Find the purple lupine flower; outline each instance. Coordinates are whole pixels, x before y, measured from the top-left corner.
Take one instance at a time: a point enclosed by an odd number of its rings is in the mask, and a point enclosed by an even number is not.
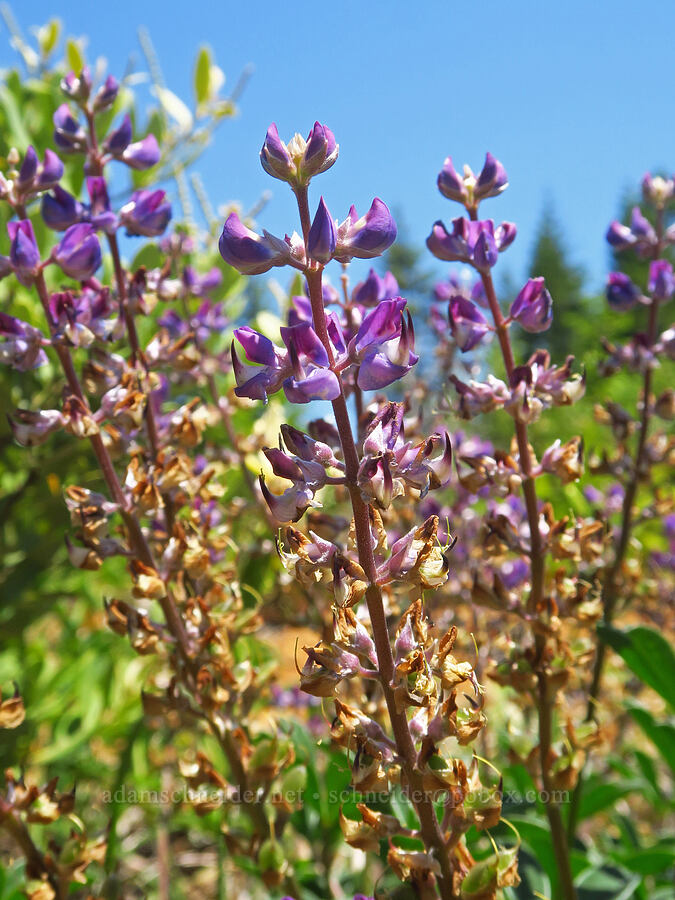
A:
[[[483,383],[472,380],[468,383],[461,382],[456,376],[451,374],[449,377],[458,394],[458,414],[461,418],[470,419],[480,414],[490,412],[495,409],[502,407],[509,398],[509,392],[505,383],[490,374],[487,377],[487,381]]]
[[[344,470],[344,464],[337,459],[331,447],[323,441],[318,440],[288,424],[282,424],[280,428],[286,447],[299,458],[306,461],[315,461],[326,467],[331,467]]]
[[[638,206],[632,209],[630,226],[626,226],[616,221],[611,223],[606,234],[606,240],[618,253],[633,247],[640,256],[648,256],[656,246],[657,242],[656,232],[650,223],[644,216]]]
[[[290,402],[302,404],[315,400],[334,400],[340,393],[339,382],[334,372],[329,367],[329,359],[326,350],[311,326],[306,324],[280,328],[281,336],[288,350],[291,373],[283,382],[284,393]]]
[[[61,80],[60,87],[63,93],[78,103],[85,103],[90,96],[92,85],[91,73],[88,66],[84,66],[78,78],[72,70]]]
[[[479,234],[476,240],[473,252],[473,261],[476,268],[481,271],[487,270],[493,267],[497,262],[499,252],[494,238],[494,234],[488,229],[484,229]]]
[[[114,233],[118,225],[117,216],[111,211],[106,182],[104,176],[89,176],[86,180],[87,188],[90,198],[90,205],[89,220],[95,229],[110,234]]]
[[[92,277],[101,262],[101,249],[93,227],[89,224],[77,224],[68,228],[60,242],[52,252],[52,260],[57,263],[67,276],[79,281],[85,281]]]
[[[635,243],[635,238],[632,233],[631,229],[627,226],[617,221],[613,221],[608,228],[606,235],[607,242],[617,251],[622,251],[632,247]]]
[[[646,173],[641,181],[643,196],[646,202],[657,208],[663,209],[666,205],[673,197],[675,193],[675,179],[671,178],[670,179],[657,176],[653,177],[650,173]]]
[[[327,483],[327,468],[335,466],[344,469],[344,465],[336,459],[328,446],[312,440],[309,436],[289,426],[281,428],[284,440],[291,454],[279,448],[264,448],[263,452],[267,458],[275,475],[293,482],[292,486],[281,495],[272,494],[266,487],[264,479],[261,479],[261,488],[271,510],[278,520],[284,522],[297,521],[309,506],[319,506],[314,500],[315,493]],[[291,455],[296,450],[300,450],[299,454]]]
[[[172,211],[171,206],[166,200],[166,193],[161,190],[138,190],[133,193],[129,202],[123,206],[119,213],[119,223],[125,226],[127,235],[154,237],[161,235],[166,229],[171,218]]]
[[[494,233],[495,240],[499,253],[504,252],[516,238],[517,230],[515,223],[503,222],[495,228]]]
[[[281,523],[297,522],[309,507],[317,505],[313,500],[314,494],[309,488],[294,484],[279,495],[270,491],[263,476],[259,475],[259,482],[262,494],[274,518]]]
[[[649,271],[648,290],[656,300],[663,302],[667,301],[672,297],[675,290],[675,279],[672,264],[666,260],[656,260],[651,262]]]
[[[115,101],[117,97],[119,89],[119,84],[113,75],[108,75],[104,83],[98,89],[94,97],[93,106],[94,113],[99,113],[111,107]]]
[[[63,103],[55,112],[53,118],[55,129],[53,137],[55,143],[59,149],[69,153],[85,152],[87,139],[85,131],[73,116],[67,103]]]
[[[462,352],[467,352],[475,347],[491,329],[486,319],[473,303],[462,295],[454,295],[449,302],[449,319],[453,338]]]
[[[152,167],[158,163],[161,157],[160,149],[156,137],[151,133],[141,140],[129,144],[124,150],[118,158],[131,168],[138,171],[142,171]]]
[[[40,331],[27,323],[0,311],[0,336],[5,339],[0,345],[0,363],[12,366],[18,371],[24,372],[44,365],[47,361],[47,357],[43,349],[44,337]]]
[[[38,158],[35,150],[31,144],[27,149],[18,173],[16,184],[20,191],[21,191],[31,184],[37,173],[38,163]]]
[[[512,319],[518,322],[523,329],[531,333],[537,333],[548,329],[552,321],[552,300],[550,294],[545,285],[544,277],[531,278],[521,290],[512,304],[509,313]]]
[[[484,165],[478,177],[473,192],[474,200],[481,200],[496,196],[503,192],[508,186],[508,180],[506,172],[502,164],[488,152],[486,156]]]
[[[448,433],[436,434],[416,446],[404,440],[403,421],[403,404],[389,403],[381,409],[370,424],[363,446],[364,455],[359,470],[357,481],[362,492],[367,499],[374,499],[380,508],[387,508],[394,497],[404,494],[403,482],[417,489],[423,497],[430,488],[437,488],[447,483],[451,475],[452,450]],[[442,455],[431,459],[435,449],[442,444]]]
[[[127,113],[118,127],[109,133],[103,142],[103,149],[114,157],[117,157],[124,152],[131,142],[132,136],[132,125],[130,116]]]
[[[312,324],[313,319],[310,299],[305,295],[296,295],[291,297],[291,306],[288,313],[288,325],[295,325],[301,322],[306,322]]]
[[[81,203],[72,195],[56,184],[52,194],[44,194],[41,201],[41,214],[46,225],[51,229],[57,231],[64,231],[69,227],[82,219],[84,209]]]
[[[16,276],[20,283],[30,287],[40,269],[40,254],[35,237],[32,224],[29,219],[19,221],[11,221],[7,224],[7,228],[11,243],[9,259]]]
[[[337,240],[336,226],[324,201],[322,196],[309,232],[307,246],[308,255],[316,261],[324,265],[332,258],[336,248]]]
[[[403,313],[407,302],[402,298],[383,300],[365,317],[355,337],[350,341],[348,351],[350,359],[359,365],[357,380],[358,386],[364,390],[378,390],[403,377],[417,362],[419,358],[414,352],[414,331],[409,311],[404,318]]]
[[[481,271],[491,268],[497,261],[498,253],[506,249],[515,238],[516,230],[512,223],[503,223],[495,229],[493,220],[475,221],[460,217],[452,220],[452,232],[449,232],[443,222],[437,220],[426,243],[430,251],[438,258],[445,261],[457,261],[469,263]]]
[[[92,278],[83,285],[83,290],[78,294],[67,291],[50,294],[49,308],[52,321],[58,335],[74,346],[89,346],[95,338],[108,339],[113,331],[116,322],[112,317],[116,311],[108,288],[104,288]]]
[[[299,167],[300,174],[307,180],[315,175],[323,173],[335,163],[339,150],[333,132],[326,126],[317,121],[308,136],[305,149]]]
[[[333,165],[337,158],[339,149],[332,131],[326,126],[316,121],[306,140],[297,133],[287,145],[279,137],[277,127],[274,123],[269,127],[260,153],[261,163],[266,172],[274,177],[287,182],[295,188],[307,186],[312,177],[325,171]]]
[[[606,290],[606,296],[611,307],[619,311],[624,311],[629,309],[642,300],[642,293],[627,275],[621,272],[613,272],[608,275]]]
[[[235,392],[238,396],[267,401],[267,396],[283,388],[288,399],[295,403],[306,403],[314,399],[332,400],[339,396],[340,388],[337,376],[328,366],[329,362],[326,350],[309,323],[301,323],[293,326],[281,328],[280,333],[286,349],[279,349],[267,338],[248,326],[236,329],[235,337],[243,348],[248,361],[258,365],[259,369],[252,369],[241,364],[232,343],[232,362],[237,385]]]
[[[44,443],[53,432],[65,424],[65,418],[59,410],[43,410],[36,412],[23,409],[16,409],[12,416],[7,416],[8,422],[14,438],[21,446],[28,447],[34,446]]]
[[[63,163],[57,155],[50,149],[46,149],[42,164],[38,167],[36,180],[34,190],[46,190],[55,186],[63,175],[64,169]]]
[[[290,182],[296,174],[296,168],[286,145],[280,138],[276,124],[272,123],[269,127],[260,153],[261,164],[266,172],[273,177]]]
[[[214,266],[206,273],[202,275],[196,272],[192,266],[186,266],[183,271],[182,280],[186,289],[191,296],[202,297],[206,295],[213,290],[220,286],[223,277],[221,272],[218,268]]]
[[[436,284],[434,290],[435,299],[440,302],[447,302],[453,297],[459,294],[472,301],[483,308],[487,308],[488,304],[481,278],[476,280],[465,277],[470,273],[466,272],[454,272],[450,274],[447,280]]]
[[[359,218],[354,206],[352,206],[346,219],[337,229],[337,247],[333,258],[343,263],[350,262],[352,258],[369,259],[382,255],[395,241],[397,233],[396,225],[387,206],[379,198],[375,198],[365,216]]]
[[[391,299],[399,295],[399,285],[391,272],[386,272],[384,276],[380,276],[372,267],[365,281],[358,283],[352,292],[351,299],[353,303],[368,307],[373,307],[383,299]]]
[[[219,240],[219,250],[224,261],[246,276],[265,273],[273,267],[293,264],[292,249],[289,241],[283,241],[263,230],[262,237],[246,227],[234,211],[228,216]]]
[[[445,160],[443,167],[437,178],[437,185],[440,193],[448,199],[453,200],[464,205],[469,199],[469,192],[464,178],[457,173],[453,165],[451,157],[449,155]]]

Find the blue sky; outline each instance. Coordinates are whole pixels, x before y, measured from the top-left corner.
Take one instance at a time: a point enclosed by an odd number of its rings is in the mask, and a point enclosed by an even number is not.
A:
[[[522,278],[544,204],[551,201],[564,228],[572,259],[586,267],[591,287],[600,286],[608,263],[603,234],[619,208],[620,196],[638,182],[645,170],[675,169],[675,136],[671,42],[675,27],[675,4],[670,0],[637,4],[634,0],[470,2],[423,0],[417,4],[381,0],[275,3],[185,3],[72,0],[64,3],[24,0],[12,8],[24,29],[58,14],[70,34],[90,36],[88,57],[106,56],[114,73],[123,70],[130,53],[141,63],[135,29],[148,25],[171,90],[190,97],[194,56],[199,45],[209,43],[231,86],[247,63],[255,66],[237,119],[224,124],[199,167],[214,205],[238,198],[247,209],[267,188],[274,193],[259,222],[278,234],[296,227],[294,208],[283,184],[264,175],[257,155],[268,124],[276,120],[282,137],[308,131],[316,118],[332,127],[342,148],[338,163],[315,183],[335,216],[342,219],[353,201],[361,212],[376,194],[392,207],[403,209],[408,236],[421,246],[434,219],[458,216],[460,208],[438,195],[434,180],[446,154],[479,169],[487,148],[505,163],[511,184],[505,195],[484,205],[484,214],[517,222],[520,234],[504,262],[516,278]],[[11,62],[5,34],[0,37],[0,65]]]

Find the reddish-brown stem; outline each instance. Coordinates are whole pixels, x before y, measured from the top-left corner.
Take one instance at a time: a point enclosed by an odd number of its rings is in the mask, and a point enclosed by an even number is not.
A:
[[[559,806],[556,802],[550,775],[550,755],[552,740],[552,710],[554,701],[551,696],[543,657],[546,641],[542,633],[538,629],[534,635],[537,664],[537,686],[535,698],[538,718],[539,757],[542,789],[545,797],[544,804],[549,824],[560,884],[561,896],[568,900],[577,900],[570,863],[567,836]],[[515,430],[522,476],[522,485],[526,508],[530,537],[529,553],[531,576],[531,583],[527,606],[530,613],[535,616],[543,610],[545,583],[545,568],[544,545],[540,528],[537,496],[527,426],[523,423],[515,421]],[[499,342],[507,376],[510,381],[515,366],[514,357],[507,325],[497,298],[490,270],[480,272],[481,278]],[[477,212],[474,208],[470,213],[472,219],[477,220]]]
[[[622,508],[621,520],[612,563],[606,572],[602,587],[603,623],[607,627],[612,625],[618,600],[617,583],[625,558],[634,524],[634,505],[645,462],[645,454],[651,415],[650,399],[653,371],[651,365],[647,364],[643,375],[642,390],[642,404],[637,445],[630,480],[626,488]],[[598,640],[588,697],[585,721],[589,722],[596,717],[598,700],[600,696],[602,679],[606,659],[607,645],[602,639]],[[572,800],[568,822],[568,834],[571,841],[575,835],[583,787],[583,768],[579,774]],[[647,329],[648,347],[655,343],[658,327],[658,299],[652,298]],[[661,252],[663,236],[663,216],[661,212],[657,219],[657,243],[653,257],[657,260]]]
[[[48,867],[43,854],[35,844],[26,825],[20,817],[13,809],[0,798],[0,827],[6,831],[20,849],[26,861],[28,876],[35,879],[46,878],[59,900],[67,896],[68,890],[61,882],[56,873]]]
[[[359,457],[353,435],[340,374],[336,372],[340,385],[340,394],[332,404],[345,462],[345,476],[353,513],[358,557],[369,583],[366,593],[366,602],[370,618],[378,661],[379,678],[384,695],[395,741],[410,795],[420,823],[420,832],[425,845],[438,859],[442,873],[439,882],[440,896],[445,900],[453,900],[452,869],[443,833],[436,814],[432,798],[425,789],[422,776],[417,767],[417,756],[405,712],[397,708],[393,687],[395,668],[381,590],[377,582],[377,571],[372,545],[369,508],[363,499],[357,484]],[[311,266],[305,271],[313,316],[313,326],[327,352],[331,368],[336,368],[333,350],[328,333],[322,291],[322,268]],[[304,237],[306,244],[310,225],[307,190],[297,189],[296,193]]]
[[[113,500],[118,504],[127,529],[130,544],[135,554],[144,564],[156,569],[156,565],[152,552],[139,523],[128,504],[110,456],[101,435],[98,431],[89,438],[98,463]],[[54,348],[63,369],[70,392],[82,403],[85,410],[89,413],[89,405],[78,378],[69,349],[57,336],[49,308],[49,296],[44,276],[41,271],[36,279],[36,288],[48,322]],[[188,637],[172,596],[167,592],[166,596],[159,601],[171,632],[186,658],[190,657]]]

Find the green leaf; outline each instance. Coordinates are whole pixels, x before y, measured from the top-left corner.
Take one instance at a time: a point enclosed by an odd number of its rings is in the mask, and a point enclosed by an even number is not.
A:
[[[197,56],[194,75],[194,88],[197,104],[201,105],[210,99],[211,89],[211,81],[210,77],[212,61],[210,51],[208,47],[201,47]]]
[[[73,71],[77,75],[82,72],[85,64],[84,59],[79,44],[73,38],[68,38],[66,45],[66,58],[69,69]]]
[[[675,726],[670,722],[659,723],[643,708],[631,705],[629,712],[640,727],[657,748],[675,774]]]
[[[675,668],[675,653],[666,639],[657,631],[641,626],[624,631],[600,624],[598,630],[600,638],[617,652],[640,680],[654,689],[675,709],[675,679],[673,675]]]
[[[625,855],[616,857],[617,862],[621,864],[631,871],[643,875],[654,875],[664,871],[673,866],[674,854],[674,849],[671,845],[670,849],[663,847],[647,848],[632,852]]]
[[[515,826],[524,844],[528,847],[539,864],[554,885],[558,883],[558,874],[551,836],[549,829],[543,818],[531,816],[519,816],[509,815],[509,822]]]
[[[617,801],[632,792],[643,790],[644,786],[642,780],[634,779],[629,781],[623,780],[615,782],[607,782],[605,778],[598,777],[590,780],[584,785],[579,811],[579,819],[583,820],[594,815],[600,811],[614,805]]]
[[[10,146],[15,145],[24,148],[31,143],[31,139],[25,127],[23,117],[20,110],[20,103],[11,88],[13,86],[8,78],[8,85],[0,84],[0,104],[4,109],[11,135],[5,135],[5,139]]]
[[[181,133],[188,134],[191,132],[193,125],[193,116],[186,104],[175,94],[166,88],[156,85],[153,90],[167,114],[175,121]]]
[[[47,58],[54,49],[59,39],[61,30],[61,21],[57,18],[53,18],[45,25],[39,28],[37,36],[40,48],[43,58]]]

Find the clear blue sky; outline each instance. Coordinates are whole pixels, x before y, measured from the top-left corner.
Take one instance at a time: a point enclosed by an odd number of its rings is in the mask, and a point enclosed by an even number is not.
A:
[[[485,214],[518,222],[519,237],[507,255],[510,271],[521,278],[545,201],[549,197],[563,225],[573,259],[586,267],[592,287],[601,284],[608,259],[602,235],[619,208],[619,197],[649,169],[675,170],[675,118],[673,106],[672,40],[675,29],[675,1],[637,3],[633,0],[568,0],[556,3],[519,0],[470,2],[347,0],[341,2],[169,3],[156,0],[117,0],[113,2],[24,0],[13,4],[13,12],[24,28],[59,14],[70,34],[90,36],[88,57],[107,56],[112,72],[121,72],[130,53],[139,61],[136,26],[149,26],[169,87],[182,96],[190,96],[194,55],[199,44],[209,43],[232,85],[246,64],[256,67],[235,121],[224,124],[199,168],[215,204],[238,198],[249,208],[266,188],[275,193],[260,222],[280,234],[295,227],[294,211],[284,186],[263,173],[257,155],[268,124],[275,120],[284,139],[297,130],[306,133],[316,118],[332,127],[342,148],[338,164],[319,181],[333,215],[343,218],[352,202],[364,210],[375,194],[404,212],[410,238],[422,244],[434,219],[457,216],[459,208],[439,196],[434,181],[445,156],[479,167],[488,148],[504,162],[512,184],[505,195],[484,205]],[[0,40],[0,65],[11,61],[4,34]]]

